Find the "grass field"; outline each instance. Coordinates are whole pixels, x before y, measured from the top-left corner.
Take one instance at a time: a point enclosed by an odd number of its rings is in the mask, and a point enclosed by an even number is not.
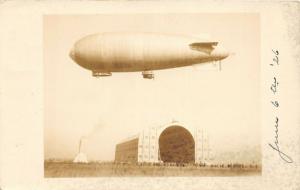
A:
[[[105,163],[97,163],[97,162],[85,164],[83,163],[61,162],[57,162],[45,161],[44,166],[44,176],[48,178],[55,177],[107,177],[112,176],[116,177],[121,176],[246,176],[261,175],[261,167],[231,167],[209,166],[198,166],[194,165],[180,166],[147,165],[127,164]]]

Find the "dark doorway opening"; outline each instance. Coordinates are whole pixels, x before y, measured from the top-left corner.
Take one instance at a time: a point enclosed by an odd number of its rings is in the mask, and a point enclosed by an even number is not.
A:
[[[167,128],[161,133],[161,134],[159,138],[159,150],[160,158],[163,162],[178,163],[194,163],[195,161],[195,142],[193,137],[189,131],[183,127],[179,126],[172,126]]]

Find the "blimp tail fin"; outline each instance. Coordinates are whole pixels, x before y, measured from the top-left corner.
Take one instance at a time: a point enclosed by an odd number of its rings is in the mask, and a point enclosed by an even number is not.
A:
[[[195,42],[197,43],[193,43],[189,44],[190,48],[193,50],[195,50],[203,52],[208,54],[212,54],[211,53],[214,49],[215,47],[213,46],[217,46],[218,42]]]

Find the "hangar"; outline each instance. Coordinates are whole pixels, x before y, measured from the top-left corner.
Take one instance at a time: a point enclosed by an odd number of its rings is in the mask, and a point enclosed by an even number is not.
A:
[[[201,152],[201,147],[203,147],[203,141],[201,131],[197,129],[192,129],[185,126],[177,122],[173,122],[163,126],[146,128],[139,134],[124,140],[116,145],[115,156],[115,161],[118,162],[134,163],[141,162],[148,162],[155,163],[159,162],[170,163],[200,163],[203,158],[203,151]]]

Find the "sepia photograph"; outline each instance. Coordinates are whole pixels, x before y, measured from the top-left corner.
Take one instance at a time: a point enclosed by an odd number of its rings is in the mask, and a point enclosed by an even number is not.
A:
[[[187,13],[175,14],[114,14],[84,15],[43,15],[44,107],[44,177],[49,178],[67,177],[148,176],[260,176],[262,166],[260,108],[260,15],[255,13]]]
[[[134,1],[76,1],[2,1],[0,5],[0,190],[22,189],[65,190],[97,189],[116,190],[199,190],[203,189],[216,190],[298,190],[300,186],[300,148],[299,122],[300,70],[299,60],[300,30],[299,24],[300,3],[293,1]]]

